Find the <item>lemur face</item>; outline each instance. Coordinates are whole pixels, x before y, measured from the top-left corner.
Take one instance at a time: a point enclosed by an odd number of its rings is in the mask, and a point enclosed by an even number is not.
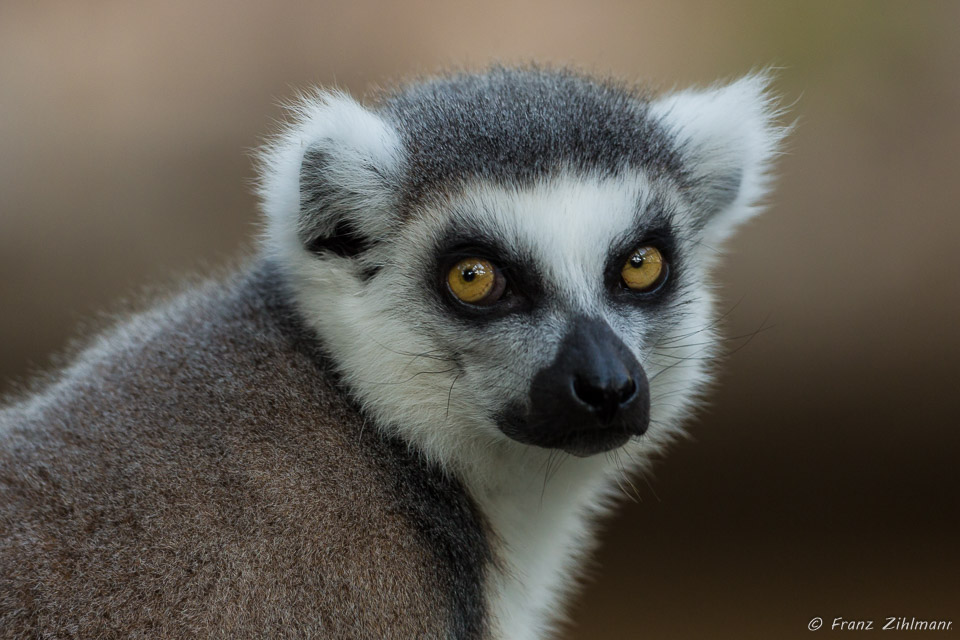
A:
[[[669,439],[707,380],[706,364],[714,348],[708,273],[719,243],[752,211],[765,186],[764,171],[780,133],[773,125],[762,77],[751,77],[724,88],[650,100],[614,85],[599,83],[565,72],[501,70],[429,81],[392,94],[371,111],[341,95],[322,95],[300,107],[299,120],[268,152],[261,192],[270,218],[269,239],[279,262],[289,270],[304,317],[317,331],[347,383],[373,418],[447,461],[459,450],[508,446],[561,450],[582,457],[610,451],[642,436],[653,444]]]
[[[406,323],[419,329],[430,348],[422,352],[450,377],[445,392],[453,408],[464,402],[472,413],[480,413],[504,436],[524,444],[588,455],[616,448],[649,429],[652,388],[659,388],[653,375],[663,370],[653,351],[671,328],[685,324],[684,295],[696,289],[684,283],[703,276],[686,268],[684,239],[691,232],[681,224],[681,202],[670,190],[635,173],[601,178],[571,175],[550,177],[524,188],[477,182],[424,209],[385,250],[384,265],[367,284],[394,298],[396,313],[407,313]]]

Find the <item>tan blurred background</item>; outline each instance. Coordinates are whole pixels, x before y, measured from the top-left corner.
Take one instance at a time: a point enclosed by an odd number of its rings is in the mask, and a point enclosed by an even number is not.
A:
[[[674,448],[649,483],[637,482],[642,502],[630,503],[609,522],[592,580],[577,601],[566,638],[804,638],[812,616],[880,619],[896,615],[953,619],[960,627],[960,433],[957,415],[960,391],[960,241],[960,2],[476,2],[338,3],[1,1],[0,20],[0,393],[46,363],[86,319],[146,286],[222,265],[253,246],[258,214],[248,183],[253,174],[247,153],[281,114],[276,103],[304,85],[336,83],[360,95],[379,84],[448,66],[531,60],[570,63],[667,88],[730,78],[764,64],[782,65],[776,85],[799,119],[771,212],[736,238],[722,278],[729,336],[766,329],[728,359],[712,404],[692,426],[693,439]]]

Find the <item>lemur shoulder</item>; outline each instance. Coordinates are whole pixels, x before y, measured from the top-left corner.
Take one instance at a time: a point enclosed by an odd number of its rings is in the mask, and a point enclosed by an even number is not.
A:
[[[722,86],[654,97],[622,84],[559,69],[498,68],[429,78],[391,91],[366,106],[339,92],[317,91],[298,102],[289,125],[263,150],[259,188],[267,229],[257,257],[233,275],[185,291],[98,336],[69,364],[0,409],[0,637],[120,637],[539,638],[550,635],[593,536],[593,520],[610,505],[620,473],[637,471],[675,437],[705,388],[717,342],[709,277],[720,244],[761,206],[783,129],[762,73]]]

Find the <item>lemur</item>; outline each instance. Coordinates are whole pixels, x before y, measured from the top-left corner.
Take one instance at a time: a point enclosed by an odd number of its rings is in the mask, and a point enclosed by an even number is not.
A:
[[[338,91],[315,91],[296,103],[289,123],[261,153],[259,191],[266,222],[260,250],[232,275],[191,287],[95,336],[68,364],[10,400],[0,412],[0,636],[5,638],[218,637],[534,639],[551,635],[594,537],[594,520],[614,502],[623,472],[638,472],[677,435],[708,381],[717,343],[709,273],[724,239],[761,208],[784,130],[764,73],[724,85],[654,97],[627,84],[555,68],[497,68],[432,77],[391,90],[365,105]]]

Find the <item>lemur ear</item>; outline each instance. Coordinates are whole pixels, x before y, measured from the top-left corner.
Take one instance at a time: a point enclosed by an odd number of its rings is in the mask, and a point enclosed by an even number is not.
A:
[[[770,182],[769,168],[788,129],[775,123],[781,112],[769,91],[770,75],[762,73],[750,75],[728,85],[702,90],[691,90],[668,95],[657,100],[651,105],[651,113],[674,135],[690,180],[689,194],[698,213],[697,223],[712,241],[721,241],[730,235],[739,224],[759,212]]]
[[[388,231],[398,184],[398,134],[389,124],[345,94],[338,92],[319,92],[301,99],[292,109],[293,122],[261,152],[259,192],[268,221],[268,235],[275,247],[279,243],[288,247],[293,243],[316,253],[330,252],[348,256],[355,255]]]

